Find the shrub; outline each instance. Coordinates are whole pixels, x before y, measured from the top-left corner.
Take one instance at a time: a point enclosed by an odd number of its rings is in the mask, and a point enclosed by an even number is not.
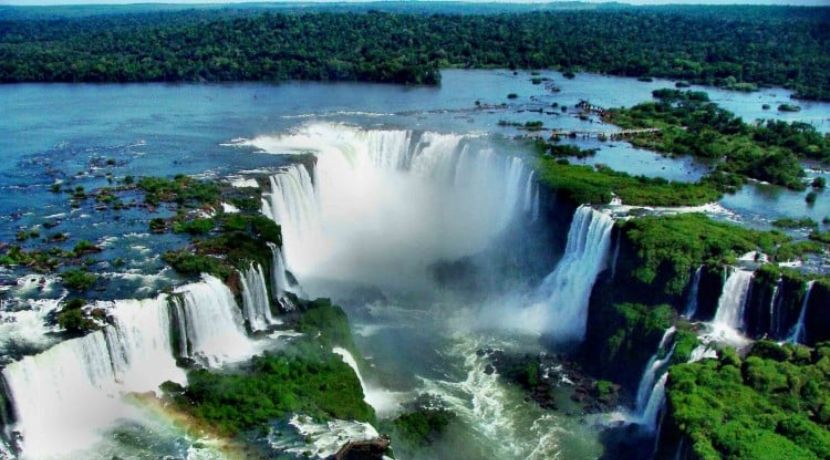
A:
[[[168,251],[163,254],[162,259],[173,267],[177,272],[188,275],[198,275],[202,273],[207,273],[212,274],[222,279],[226,278],[230,273],[230,268],[225,266],[218,258],[198,254],[186,249],[174,251]]]
[[[771,222],[774,227],[791,229],[800,228],[816,228],[818,224],[810,218],[802,218],[798,219],[788,218],[782,218]]]
[[[210,218],[196,218],[196,219],[184,221],[175,221],[172,228],[174,233],[187,233],[193,235],[203,235],[209,233],[214,227],[214,221]]]
[[[61,273],[61,278],[63,283],[67,288],[79,291],[85,291],[92,287],[95,283],[97,279],[97,276],[84,270],[78,269],[71,269]]]
[[[87,304],[85,300],[78,298],[73,298],[63,303],[61,310],[57,314],[56,319],[59,326],[70,332],[77,333],[81,333],[96,329],[97,325],[93,321],[86,317],[82,309]]]
[[[794,458],[830,458],[830,431],[821,414],[830,396],[830,382],[827,365],[827,345],[820,345],[812,352],[804,347],[788,345],[782,346],[769,341],[759,341],[754,344],[748,356],[742,361],[733,350],[723,350],[720,360],[709,360],[672,366],[666,393],[673,425],[685,436],[694,440],[692,447],[695,458],[742,458],[765,459]]]
[[[166,221],[161,218],[154,218],[150,220],[149,225],[151,232],[156,233],[162,233],[166,231],[167,225]]]

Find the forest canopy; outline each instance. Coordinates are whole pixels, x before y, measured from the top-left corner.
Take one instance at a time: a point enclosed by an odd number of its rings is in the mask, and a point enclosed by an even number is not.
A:
[[[0,82],[69,82],[210,81],[351,80],[421,84],[439,84],[441,68],[552,68],[589,71],[636,77],[658,76],[741,89],[778,84],[795,90],[798,97],[830,101],[830,8],[749,7],[618,8],[487,14],[391,13],[368,10],[327,12],[317,10],[301,12],[250,11],[242,14],[233,10],[134,13],[41,19],[15,19],[13,15],[0,20]]]

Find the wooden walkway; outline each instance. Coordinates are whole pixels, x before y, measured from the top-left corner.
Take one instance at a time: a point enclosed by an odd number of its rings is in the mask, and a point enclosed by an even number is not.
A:
[[[607,138],[616,139],[641,134],[656,133],[662,130],[659,128],[640,128],[638,129],[626,129],[610,132],[606,130],[565,130],[555,129],[550,131],[551,137],[590,138]]]

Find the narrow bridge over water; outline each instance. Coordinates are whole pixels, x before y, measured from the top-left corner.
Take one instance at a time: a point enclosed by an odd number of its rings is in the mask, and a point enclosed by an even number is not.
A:
[[[656,133],[662,130],[659,128],[639,128],[637,129],[625,129],[617,131],[599,130],[566,130],[556,129],[549,131],[552,137],[588,138],[611,139],[618,139],[641,134]]]

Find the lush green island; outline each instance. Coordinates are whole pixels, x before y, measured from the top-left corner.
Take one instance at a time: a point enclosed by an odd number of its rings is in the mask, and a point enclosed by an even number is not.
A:
[[[690,155],[715,161],[716,169],[705,180],[720,188],[729,189],[741,185],[747,177],[795,189],[803,189],[807,187],[800,161],[805,159],[825,162],[830,161],[830,135],[823,135],[807,123],[790,123],[772,120],[756,125],[749,125],[725,110],[710,102],[706,93],[671,89],[653,91],[656,102],[643,103],[628,109],[612,109],[604,114],[605,120],[625,128],[657,128],[652,132],[631,135],[630,139],[633,144],[662,152],[679,155]]]
[[[0,81],[129,82],[135,81],[354,80],[424,84],[438,84],[441,68],[561,68],[569,75],[578,70],[644,78],[659,76],[744,90],[776,84],[795,90],[798,97],[829,100],[828,8],[734,7],[581,8],[536,12],[478,10],[478,14],[461,14],[457,8],[438,14],[400,5],[386,13],[379,7],[316,12],[247,9],[159,10],[153,14],[137,13],[48,16],[12,13],[0,18]]]

